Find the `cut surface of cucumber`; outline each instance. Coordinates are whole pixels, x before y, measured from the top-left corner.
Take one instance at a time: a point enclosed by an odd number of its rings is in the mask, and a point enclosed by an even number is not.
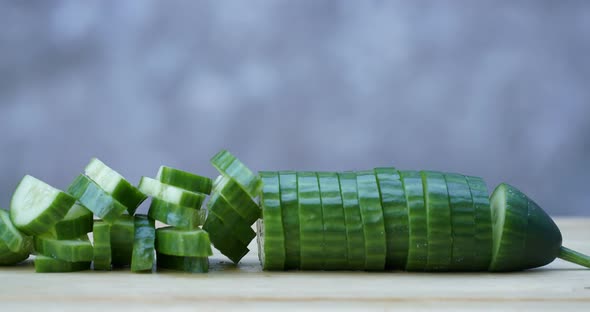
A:
[[[411,271],[421,271],[425,270],[428,260],[428,237],[427,214],[424,199],[424,193],[421,175],[418,171],[400,171],[404,188],[408,208],[409,226],[409,245],[406,266],[406,270]]]
[[[48,234],[42,234],[44,235],[35,236],[34,241],[35,250],[39,254],[69,262],[89,262],[93,260],[93,247],[89,240],[87,234],[77,239],[67,240],[59,240]]]
[[[205,194],[188,191],[184,189],[163,183],[157,180],[147,177],[142,177],[139,184],[139,189],[144,193],[152,197],[156,197],[173,204],[194,208],[200,208],[206,196]]]
[[[165,224],[184,229],[194,229],[203,223],[205,211],[204,210],[183,206],[165,201],[157,197],[153,197],[149,209],[148,214],[150,218],[157,220]]]
[[[10,208],[10,216],[14,226],[26,235],[37,235],[46,232],[65,216],[70,209],[75,203],[75,198],[55,188],[40,180],[28,175],[26,175],[18,185],[12,197]]]
[[[81,271],[90,269],[91,264],[92,263],[88,261],[84,262],[70,262],[53,258],[51,257],[40,255],[36,255],[34,262],[35,271],[38,273],[60,273]]]
[[[158,268],[162,268],[172,270],[188,272],[193,273],[207,273],[209,268],[209,261],[208,257],[187,257],[167,255],[161,253],[157,253],[157,264]]]
[[[476,271],[475,260],[476,229],[475,218],[475,209],[470,189],[465,176],[453,173],[445,173],[445,179],[447,183],[451,213],[453,241],[453,248],[451,270],[458,271]]]
[[[251,225],[259,219],[261,215],[261,209],[252,198],[252,197],[241,188],[237,182],[230,178],[222,175],[217,178],[213,190],[214,193],[219,193],[225,197],[228,203],[230,203],[248,224]]]
[[[183,230],[172,227],[164,227],[156,229],[156,249],[158,253],[176,256],[191,257],[207,257],[212,255],[211,244],[209,234],[201,229],[189,230]]]
[[[65,216],[63,220],[59,221],[50,231],[57,239],[72,239],[77,238],[92,231],[93,223],[93,213],[83,206],[79,204],[75,204],[68,212]]]
[[[96,216],[108,223],[112,223],[118,219],[128,208],[115,199],[105,191],[97,184],[85,175],[81,174],[76,178],[68,188],[68,193],[79,200],[82,205],[90,210]]]
[[[154,220],[145,215],[135,215],[134,225],[135,227],[134,241],[131,264],[131,272],[142,272],[151,271],[154,263],[155,247],[155,225]]]
[[[325,257],[324,270],[340,270],[347,267],[348,261],[346,227],[342,197],[337,173],[333,172],[316,172],[318,178],[322,208],[324,234],[325,252]]]
[[[357,172],[357,177],[358,197],[360,210],[363,223],[365,242],[365,251],[366,255],[365,262],[365,270],[374,271],[384,270],[387,250],[385,229],[383,213],[377,181],[374,171],[361,171]]]
[[[222,150],[211,158],[211,164],[223,175],[235,180],[245,192],[253,198],[257,197],[262,185],[261,181],[258,175],[255,174],[239,160],[233,155],[226,150]]]
[[[300,268],[306,270],[320,270],[324,268],[324,261],[325,257],[324,242],[323,220],[319,185],[315,172],[297,172],[298,194],[299,200],[298,204],[300,232]]]
[[[339,180],[343,205],[346,226],[347,246],[347,268],[350,270],[365,270],[365,240],[362,219],[360,212],[358,197],[358,191],[356,178],[356,174],[353,172],[344,172],[339,174]]]
[[[428,251],[426,271],[448,271],[451,266],[453,246],[451,210],[447,186],[444,174],[432,171],[421,171],[424,191],[427,216]]]
[[[0,209],[0,244],[4,243],[10,251],[17,253],[25,249],[30,248],[30,239],[24,235],[15,227],[10,219],[9,213],[6,210]]]
[[[262,191],[260,195],[260,203],[262,208],[264,220],[264,226],[263,241],[264,247],[263,251],[264,255],[262,264],[264,270],[284,270],[285,258],[285,242],[283,225],[282,220],[282,210],[280,198],[280,184],[278,172],[259,172],[263,185]]]
[[[295,269],[299,268],[299,250],[300,246],[299,237],[298,197],[297,194],[297,177],[295,171],[284,171],[279,173],[279,182],[281,201],[282,213],[282,217],[285,239],[285,269]]]
[[[102,220],[95,220],[93,226],[93,234],[94,250],[93,261],[95,270],[111,270],[112,255],[111,248],[110,238],[111,234],[110,225]]]
[[[126,266],[131,264],[133,249],[135,238],[135,221],[133,216],[123,215],[112,224],[110,230],[111,257],[113,266]]]
[[[156,179],[166,184],[174,186],[197,193],[210,194],[212,186],[212,181],[210,178],[198,175],[185,171],[173,168],[166,166],[161,166],[157,174]]]

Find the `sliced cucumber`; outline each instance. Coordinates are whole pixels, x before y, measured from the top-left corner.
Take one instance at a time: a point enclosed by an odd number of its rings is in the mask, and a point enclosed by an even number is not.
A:
[[[145,215],[135,215],[134,225],[135,227],[134,241],[132,254],[131,267],[131,272],[140,272],[151,271],[154,263],[155,243],[155,225],[154,220]]]
[[[325,249],[324,269],[329,270],[340,270],[347,267],[348,262],[347,247],[346,226],[344,214],[343,202],[337,173],[333,172],[318,172],[317,174],[319,185],[322,208]]]
[[[297,177],[295,172],[290,171],[279,172],[279,184],[281,197],[282,217],[285,239],[285,269],[295,269],[299,268],[299,261],[300,257],[299,250],[300,248],[299,233],[298,198],[297,193]]]
[[[425,270],[428,260],[428,235],[427,214],[424,199],[424,193],[421,175],[418,171],[400,171],[404,188],[408,208],[409,226],[409,243],[408,254],[406,264],[406,270],[411,271],[421,271]]]
[[[253,198],[257,197],[262,187],[261,179],[256,175],[233,155],[226,150],[222,150],[211,158],[211,163],[221,174],[234,180],[238,183],[243,190]]]
[[[15,227],[27,235],[37,235],[46,232],[65,216],[70,209],[75,203],[75,198],[27,174],[18,185],[13,195],[11,202],[10,217]]]
[[[22,234],[13,224],[10,218],[9,214],[6,210],[0,209],[0,244],[4,244],[13,252],[17,253],[25,249],[30,248],[30,239]]]
[[[428,251],[426,271],[447,271],[450,269],[452,258],[453,245],[451,211],[448,192],[444,174],[432,171],[423,171],[421,172],[425,198],[425,202],[427,214]]]
[[[161,254],[188,257],[207,257],[212,255],[210,238],[208,233],[200,229],[190,230],[183,230],[172,227],[165,227],[156,229],[156,250]]]
[[[15,252],[10,249],[4,242],[0,240],[0,266],[10,266],[15,265],[22,262],[28,258],[32,250],[32,243],[25,243],[22,249]]]
[[[156,197],[173,204],[194,208],[200,208],[206,196],[205,194],[188,191],[181,188],[166,184],[154,179],[147,177],[142,177],[139,184],[139,189],[144,193],[152,197]]]
[[[91,179],[106,192],[126,207],[129,214],[133,215],[138,206],[148,197],[126,180],[117,172],[109,167],[98,159],[93,158],[85,169],[85,175]]]
[[[463,175],[450,173],[446,173],[445,178],[447,185],[451,210],[453,246],[451,270],[462,271],[471,271],[476,270],[474,263],[475,234],[476,234],[474,206],[469,186],[466,179]]]
[[[341,192],[341,196],[343,200],[343,204],[346,227],[347,243],[347,268],[351,270],[365,270],[365,240],[361,215],[358,198],[358,191],[356,177],[356,173],[352,172],[345,172],[343,173],[339,173],[339,179]]]
[[[46,256],[40,255],[36,255],[34,262],[35,271],[38,273],[49,273],[72,272],[81,271],[90,269],[91,262],[87,261],[83,262],[72,262],[61,260]]]
[[[133,249],[135,238],[135,221],[133,216],[123,215],[111,225],[110,239],[112,264],[114,266],[126,266],[131,264]]]
[[[385,266],[385,261],[387,250],[383,210],[381,204],[378,185],[375,173],[372,171],[361,171],[357,172],[357,181],[359,205],[363,223],[365,242],[365,251],[366,255],[365,262],[365,270],[375,271],[384,270]]]
[[[157,253],[157,267],[172,270],[188,272],[193,273],[207,273],[209,268],[209,261],[208,257],[187,257],[167,255],[162,253]]]
[[[473,268],[474,270],[483,271],[488,269],[491,260],[493,242],[492,235],[492,226],[490,205],[489,196],[486,184],[482,178],[476,177],[466,176],[470,189],[474,206],[475,232],[474,264]]]
[[[249,224],[237,213],[223,196],[221,193],[214,192],[211,196],[207,204],[209,214],[215,214],[224,223],[226,227],[230,228],[234,235],[234,237],[241,241],[243,244],[247,245],[255,238],[256,234]]]
[[[173,168],[166,166],[161,166],[157,174],[156,179],[163,183],[181,188],[187,190],[198,193],[210,194],[212,186],[212,181],[209,177],[205,177],[181,170]]]
[[[93,254],[94,268],[96,270],[111,270],[112,255],[111,248],[111,226],[107,223],[101,220],[95,220],[93,227],[94,255]]]
[[[263,251],[264,255],[262,264],[264,270],[284,270],[285,264],[285,240],[282,219],[282,208],[280,200],[280,184],[278,172],[259,172],[263,185],[262,191],[260,195],[260,204],[262,208],[264,219],[264,226],[263,241],[264,247]]]
[[[63,220],[59,221],[50,231],[57,239],[74,239],[79,237],[92,231],[93,223],[93,213],[85,207],[76,203],[68,212],[65,216]]]
[[[48,234],[44,234],[35,237],[34,240],[35,251],[39,254],[69,262],[89,262],[93,260],[93,247],[86,234],[79,238],[70,240],[59,240]]]
[[[157,220],[165,224],[184,229],[194,229],[203,223],[205,211],[168,202],[157,197],[153,197],[149,209],[148,214],[150,218]]]
[[[404,270],[407,258],[408,242],[409,238],[408,217],[407,203],[400,175],[396,169],[392,167],[386,167],[384,168],[375,168],[374,170],[377,177],[383,210],[387,245],[386,268],[391,269]]]
[[[249,225],[251,225],[259,219],[261,215],[261,209],[254,201],[239,185],[239,184],[230,178],[223,176],[219,176],[216,180],[215,185],[213,188],[213,192],[222,194],[227,200]]]
[[[300,232],[300,268],[307,270],[320,270],[324,268],[325,251],[322,210],[318,179],[314,172],[297,172],[298,194],[299,201],[298,204]]]
[[[112,223],[118,219],[127,209],[126,207],[111,196],[93,181],[85,175],[79,175],[68,188],[68,192],[73,196],[79,200],[81,204],[93,212],[93,214],[102,219],[108,223]]]
[[[224,224],[214,213],[209,213],[202,228],[208,233],[212,244],[223,254],[235,263],[237,264],[249,251],[246,245],[237,239],[231,229]],[[259,238],[261,233],[259,231]]]

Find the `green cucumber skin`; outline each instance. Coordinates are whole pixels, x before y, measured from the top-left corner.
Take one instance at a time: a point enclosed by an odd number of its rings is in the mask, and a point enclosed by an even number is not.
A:
[[[476,271],[477,269],[475,265],[474,250],[476,242],[475,237],[476,231],[474,205],[470,189],[465,176],[458,174],[450,173],[446,173],[445,178],[447,186],[451,211],[453,242],[453,248],[451,270],[456,271]]]
[[[175,186],[169,185],[148,177],[142,177],[139,184],[139,189],[150,197],[156,197],[168,202],[197,209],[200,209],[203,202],[206,197],[206,195],[202,193],[198,193],[186,190]]]
[[[13,253],[18,253],[27,248],[27,243],[30,244],[30,240],[17,229],[13,224],[10,218],[9,214],[6,210],[0,209],[0,243],[4,243]]]
[[[409,240],[409,233],[407,204],[403,187],[399,173],[394,167],[382,167],[374,169],[377,178],[383,211],[387,246],[386,265],[386,269],[404,270],[407,258],[407,252]]]
[[[202,228],[208,233],[212,244],[223,254],[236,264],[249,252],[249,250],[246,245],[236,238],[234,233],[213,213],[209,213],[205,222]]]
[[[248,223],[243,219],[220,193],[214,193],[211,197],[207,204],[209,213],[215,214],[224,223],[226,227],[230,228],[234,234],[234,236],[244,244],[247,245],[256,237],[256,233]]]
[[[131,263],[131,272],[141,272],[152,271],[154,262],[155,248],[155,224],[154,220],[145,215],[135,215],[134,225],[135,227],[134,240]]]
[[[111,225],[110,239],[112,266],[118,267],[127,266],[131,264],[133,249],[135,238],[135,221],[133,216],[123,215]]]
[[[212,181],[210,178],[198,175],[185,171],[173,168],[166,166],[161,166],[156,177],[160,182],[177,187],[190,191],[198,193],[209,194],[211,193],[212,185]]]
[[[452,259],[453,241],[452,233],[451,210],[449,199],[448,191],[445,178],[443,173],[431,171],[421,171],[422,178],[425,197],[425,202],[427,214],[428,250],[428,259],[426,269],[428,271],[449,271]]]
[[[209,269],[209,261],[207,257],[189,257],[173,256],[160,253],[157,253],[157,267],[170,270],[182,271],[192,273],[207,273]]]
[[[298,190],[298,195],[299,199],[298,206],[300,230],[300,268],[306,270],[322,270],[324,267],[324,262],[325,256],[323,222],[320,193],[318,180],[314,172],[297,172]]]
[[[32,243],[26,244],[24,248],[16,252],[12,251],[4,242],[0,240],[0,266],[11,266],[16,265],[28,259],[30,254],[32,250]]]
[[[260,208],[248,193],[243,190],[236,181],[224,176],[220,176],[217,180],[212,192],[221,194],[227,201],[242,217],[246,222],[250,226],[256,222],[261,216],[261,210]]]
[[[424,199],[424,194],[421,175],[418,171],[400,171],[404,188],[408,208],[409,226],[409,242],[408,255],[406,263],[406,271],[421,271],[425,270],[427,264],[428,250],[427,217]]]
[[[560,254],[562,247],[562,236],[560,230],[550,216],[544,210],[540,208],[538,204],[531,199],[528,199],[528,211],[527,216],[528,222],[524,253],[526,256],[524,259],[524,268],[528,269],[543,266],[548,264],[555,260]]]
[[[365,250],[366,254],[365,265],[365,270],[374,271],[384,270],[387,250],[383,210],[381,204],[379,190],[375,173],[372,171],[361,171],[357,172],[357,180],[359,205],[364,227],[365,239]]]
[[[323,224],[325,249],[325,259],[324,270],[335,270],[345,268],[348,262],[347,247],[346,228],[343,204],[339,182],[337,173],[329,172],[317,172],[316,175],[317,176],[320,190],[320,197],[322,205]]]
[[[179,205],[168,202],[157,197],[153,197],[148,212],[148,216],[165,224],[183,229],[194,229],[201,225],[203,217],[202,215],[204,212],[199,209]]]
[[[343,206],[346,226],[347,246],[347,269],[352,270],[365,270],[365,240],[362,219],[360,212],[358,197],[358,191],[356,178],[356,174],[353,172],[345,172],[338,174],[341,191],[341,195],[343,200]]]
[[[164,227],[156,229],[156,240],[155,244],[157,252],[168,255],[188,257],[207,257],[212,255],[211,244],[209,235],[207,232],[200,229],[190,230],[183,230],[172,227]]]
[[[278,172],[259,172],[263,185],[261,193],[259,197],[264,219],[264,231],[263,235],[264,243],[264,253],[263,270],[284,270],[285,264],[285,242],[283,225],[282,220],[282,208],[280,200],[281,196],[279,187],[280,183]]]
[[[93,226],[94,253],[93,257],[94,269],[97,270],[111,270],[111,264],[112,260],[111,253],[111,226],[107,223],[101,220],[95,220]]]
[[[211,158],[211,164],[223,175],[231,178],[237,182],[243,190],[253,198],[257,197],[262,187],[262,183],[259,177],[256,175],[233,155],[226,150],[222,150]]]
[[[91,262],[87,261],[83,262],[70,262],[53,258],[46,256],[41,255],[37,255],[34,261],[35,273],[58,273],[75,272],[80,271],[89,270],[91,266]]]
[[[279,173],[279,184],[281,200],[282,214],[282,218],[285,238],[285,269],[298,269],[300,265],[300,256],[299,251],[300,247],[298,207],[297,184],[297,177],[295,171],[284,171]]]
[[[72,240],[58,240],[50,235],[44,234],[46,235],[34,236],[34,247],[37,253],[46,256],[69,262],[88,262],[92,261],[94,252],[93,247],[86,235],[78,239]]]
[[[84,175],[79,175],[68,188],[68,193],[77,199],[84,206],[94,213],[93,214],[102,219],[106,222],[111,224],[117,220],[128,208],[119,202],[107,193],[89,178]]]
[[[77,238],[92,231],[93,223],[93,213],[89,210],[83,206],[76,204],[70,210],[63,220],[59,221],[53,228],[51,231],[57,239],[64,239],[64,240]],[[79,214],[77,216],[70,218],[69,216],[73,213]],[[74,212],[74,209],[79,210]]]
[[[479,271],[486,271],[491,263],[493,245],[492,230],[492,222],[489,195],[485,181],[481,177],[465,176],[469,185],[475,210],[475,242],[474,255],[475,261],[473,269]]]

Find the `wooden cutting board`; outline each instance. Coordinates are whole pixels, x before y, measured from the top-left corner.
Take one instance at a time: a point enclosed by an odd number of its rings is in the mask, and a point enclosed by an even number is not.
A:
[[[315,310],[319,309],[396,311],[401,310],[447,310],[452,311],[481,309],[502,310],[537,310],[590,311],[590,270],[558,260],[545,267],[524,272],[501,274],[479,273],[416,273],[396,272],[378,273],[356,272],[262,272],[257,258],[256,247],[253,243],[249,248],[253,251],[236,267],[217,252],[211,259],[210,274],[182,274],[169,271],[151,274],[134,274],[126,270],[107,272],[90,271],[77,273],[35,274],[30,261],[18,267],[0,267],[0,311],[18,311],[38,309],[45,311],[111,311],[115,310],[136,311],[156,310],[165,311],[188,310],[212,311],[219,310]],[[556,219],[564,237],[564,245],[590,254],[590,219],[576,218]]]

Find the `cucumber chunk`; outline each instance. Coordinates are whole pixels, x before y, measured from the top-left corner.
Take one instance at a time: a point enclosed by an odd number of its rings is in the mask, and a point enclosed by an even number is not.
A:
[[[151,219],[157,220],[165,224],[184,229],[194,229],[203,223],[205,211],[168,202],[157,197],[153,197],[149,208],[148,215]]]
[[[474,253],[475,251],[473,269],[479,271],[483,271],[488,269],[492,256],[492,248],[493,244],[492,233],[492,224],[489,195],[486,184],[483,179],[478,177],[466,176],[466,178],[470,188],[475,211],[475,242]]]
[[[86,234],[79,238],[70,240],[59,240],[48,234],[45,234],[34,237],[34,246],[37,253],[60,260],[71,262],[89,262],[93,260],[93,247]]]
[[[65,216],[70,209],[75,203],[75,198],[27,174],[18,185],[11,200],[10,216],[14,226],[26,235],[37,235],[46,232]]]
[[[134,226],[135,226],[134,241],[132,254],[131,267],[131,272],[141,272],[152,271],[154,262],[155,248],[155,224],[154,220],[145,215],[135,215]]]
[[[264,255],[262,265],[264,270],[284,270],[285,258],[285,242],[283,225],[282,220],[282,209],[280,199],[280,184],[278,172],[259,172],[263,185],[262,191],[260,195],[260,204],[262,208],[264,219],[264,226],[263,241],[264,247],[263,251]]]
[[[93,223],[93,213],[85,207],[76,203],[68,212],[65,216],[63,220],[59,221],[49,232],[58,239],[72,239],[77,238],[92,231]]]
[[[189,230],[183,230],[172,227],[165,227],[156,229],[156,250],[161,254],[188,257],[207,257],[212,255],[211,244],[209,234],[201,229]]]
[[[363,225],[365,241],[365,251],[366,255],[365,262],[365,270],[375,271],[384,270],[387,250],[386,244],[384,219],[377,181],[374,171],[361,171],[357,172],[358,199]]]
[[[87,261],[83,262],[72,262],[61,260],[46,256],[40,255],[36,255],[34,262],[35,271],[38,273],[50,273],[73,272],[86,270],[90,270],[91,262]]]
[[[213,213],[209,213],[205,222],[202,228],[208,233],[212,244],[224,255],[234,262],[236,265],[249,251],[247,246],[235,237],[235,233],[228,227]],[[258,231],[258,236],[260,239],[262,233]]]
[[[356,174],[353,172],[345,172],[343,173],[339,173],[339,180],[341,192],[341,196],[343,200],[343,206],[346,226],[347,246],[347,268],[351,270],[365,270],[365,240],[362,219],[360,212],[358,197],[358,191],[356,178]]]
[[[241,241],[243,244],[247,245],[255,238],[256,234],[249,224],[233,209],[229,202],[224,198],[222,194],[214,192],[207,204],[209,214],[214,214],[224,223],[226,227],[230,228],[234,235],[234,237]]]
[[[411,271],[421,271],[425,270],[428,260],[428,235],[427,214],[424,199],[424,193],[421,175],[418,171],[400,171],[404,188],[408,208],[409,226],[409,243],[408,254],[406,264],[406,270]]]
[[[32,243],[28,242],[24,244],[23,248],[15,252],[10,249],[4,242],[0,240],[0,266],[11,266],[20,263],[29,258],[29,256],[32,250]],[[26,241],[31,241],[27,236]]]
[[[114,266],[127,266],[131,264],[133,249],[135,238],[135,221],[133,216],[123,215],[111,225],[110,239],[112,264]]]
[[[118,219],[127,209],[126,207],[111,196],[93,181],[85,175],[81,174],[76,178],[68,188],[68,193],[78,199],[81,204],[93,212],[93,214],[102,219],[108,223],[112,223]]]
[[[347,247],[346,228],[343,204],[339,182],[337,173],[333,172],[316,172],[318,178],[323,219],[325,250],[325,259],[324,269],[329,270],[340,270],[347,267],[348,262]],[[265,216],[265,225],[266,223],[266,214]]]
[[[212,192],[222,194],[223,196],[242,217],[248,225],[251,225],[259,219],[261,215],[261,209],[251,197],[240,187],[238,183],[231,179],[222,175],[217,178]]]
[[[298,204],[300,232],[300,268],[306,270],[322,270],[324,267],[325,251],[322,210],[318,179],[314,172],[297,172],[298,194],[299,200]]]
[[[30,239],[22,234],[13,224],[10,218],[9,214],[6,210],[0,209],[0,244],[4,244],[13,252],[17,253],[25,249],[30,249]]]
[[[157,253],[157,264],[158,268],[162,268],[170,270],[182,271],[186,272],[195,273],[207,273],[209,268],[209,261],[208,257],[187,257],[167,255],[161,253]]]
[[[209,177],[205,177],[181,170],[173,168],[166,166],[161,166],[157,174],[156,179],[163,183],[181,188],[193,192],[206,194],[210,194],[212,186],[212,181]]]
[[[94,268],[96,270],[111,270],[112,255],[111,248],[111,226],[107,223],[101,220],[95,220],[93,227],[94,255],[93,254]]]
[[[167,202],[183,206],[199,209],[201,206],[206,196],[205,194],[188,191],[181,188],[166,184],[154,179],[147,177],[142,177],[139,184],[139,189],[144,193],[152,197],[156,197]]]
[[[211,164],[223,175],[232,179],[237,182],[240,187],[251,197],[253,198],[257,197],[262,187],[262,183],[259,177],[256,175],[233,155],[226,150],[222,150],[211,158]]]
[[[421,171],[424,190],[427,215],[428,251],[426,271],[449,271],[452,259],[453,243],[452,230],[451,209],[449,201],[449,196],[444,174],[432,171]]]
[[[451,270],[462,271],[472,271],[477,270],[475,266],[475,246],[476,242],[475,237],[476,233],[475,216],[475,210],[470,189],[465,176],[458,174],[450,173],[446,173],[445,178],[447,185],[451,210],[452,229],[453,239],[453,248]]]
[[[297,185],[297,177],[295,172],[291,171],[279,172],[279,184],[281,200],[282,214],[282,219],[284,228],[285,250],[285,269],[299,269],[300,257],[299,251],[300,249],[299,226],[298,206]]]

